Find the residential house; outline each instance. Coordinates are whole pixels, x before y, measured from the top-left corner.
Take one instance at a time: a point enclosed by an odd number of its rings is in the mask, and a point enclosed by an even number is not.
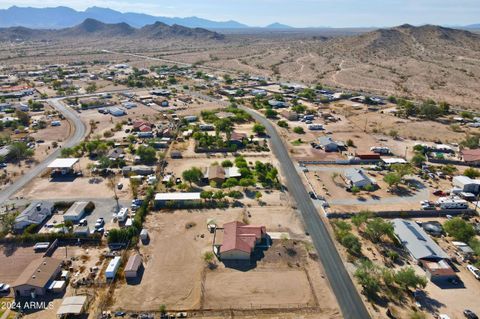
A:
[[[249,260],[256,246],[261,243],[263,239],[265,239],[267,235],[265,226],[258,226],[248,225],[238,221],[223,224],[223,237],[220,244],[214,243],[215,252],[221,260]]]
[[[297,121],[299,118],[299,114],[297,112],[291,111],[282,111],[280,114],[281,116],[290,121]]]
[[[14,227],[14,231],[22,231],[27,227],[31,225],[40,225],[48,219],[53,214],[54,210],[54,203],[50,202],[43,201],[39,202],[33,202],[15,218]]]
[[[207,181],[213,181],[217,183],[221,183],[227,179],[232,178],[237,178],[241,177],[240,170],[236,167],[231,167],[223,168],[222,166],[218,165],[210,165],[205,171],[204,175],[204,179]]]
[[[110,151],[110,152],[107,156],[107,158],[111,161],[115,161],[121,159],[122,159],[125,157],[124,150],[121,148],[114,148],[114,149]]]
[[[461,158],[465,163],[476,166],[479,165],[480,165],[480,149],[463,149],[460,153]]]
[[[449,259],[448,254],[442,250],[420,226],[416,222],[402,219],[393,219],[394,233],[399,241],[416,261],[422,260],[439,261],[443,259]]]
[[[246,133],[241,133],[233,131],[231,134],[229,142],[238,146],[239,147],[243,147],[244,145],[244,141],[248,139],[248,137]]]
[[[276,109],[280,108],[284,108],[288,106],[287,102],[275,100],[271,99],[273,100],[269,100],[268,103],[272,108]]]
[[[339,151],[341,145],[337,142],[332,139],[331,137],[327,136],[323,136],[318,138],[318,143],[321,147],[321,148],[327,152],[335,152]]]
[[[15,297],[29,297],[44,296],[47,292],[47,288],[49,285],[61,271],[62,261],[60,260],[49,257],[44,257],[32,261],[24,270],[12,285]]]
[[[348,168],[350,169],[345,170],[344,174],[346,182],[348,183],[350,187],[357,187],[362,188],[366,187],[370,185],[376,185],[376,181],[368,176],[362,169],[352,168]]]
[[[454,188],[461,190],[462,192],[476,194],[480,193],[480,180],[475,180],[470,178],[466,176],[454,176],[452,180],[452,185],[453,183]]]

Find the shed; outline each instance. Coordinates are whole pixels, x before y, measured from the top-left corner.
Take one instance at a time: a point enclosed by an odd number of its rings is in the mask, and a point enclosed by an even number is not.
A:
[[[126,279],[127,278],[136,278],[138,275],[139,270],[140,270],[143,265],[142,259],[140,255],[139,254],[135,254],[131,256],[130,257],[124,271]]]

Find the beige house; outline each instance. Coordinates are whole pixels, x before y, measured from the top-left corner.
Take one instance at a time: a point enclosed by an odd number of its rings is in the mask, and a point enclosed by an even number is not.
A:
[[[223,237],[218,245],[214,243],[215,252],[220,259],[225,260],[249,260],[253,251],[254,251],[256,245],[260,243],[266,236],[266,228],[263,226],[259,226],[247,225],[241,222],[235,221],[223,225]]]
[[[48,284],[61,272],[62,261],[60,260],[49,257],[44,257],[32,261],[12,285],[16,297],[32,297],[45,295],[47,290]]]

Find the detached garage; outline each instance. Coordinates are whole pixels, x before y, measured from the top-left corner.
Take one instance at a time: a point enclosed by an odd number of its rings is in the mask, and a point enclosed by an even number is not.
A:
[[[131,256],[130,257],[124,271],[126,279],[127,278],[135,278],[138,276],[138,272],[140,271],[143,266],[142,259],[140,255],[139,254],[135,254]]]

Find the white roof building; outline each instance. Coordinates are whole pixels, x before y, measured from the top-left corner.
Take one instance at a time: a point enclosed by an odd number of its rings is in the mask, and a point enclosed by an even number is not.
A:
[[[176,200],[180,201],[189,200],[199,200],[201,199],[200,194],[199,192],[190,192],[186,193],[157,193],[155,196],[155,201],[172,201]]]
[[[60,159],[55,159],[53,162],[48,165],[48,168],[60,169],[71,168],[77,163],[79,162],[79,159],[77,158],[58,158]]]

